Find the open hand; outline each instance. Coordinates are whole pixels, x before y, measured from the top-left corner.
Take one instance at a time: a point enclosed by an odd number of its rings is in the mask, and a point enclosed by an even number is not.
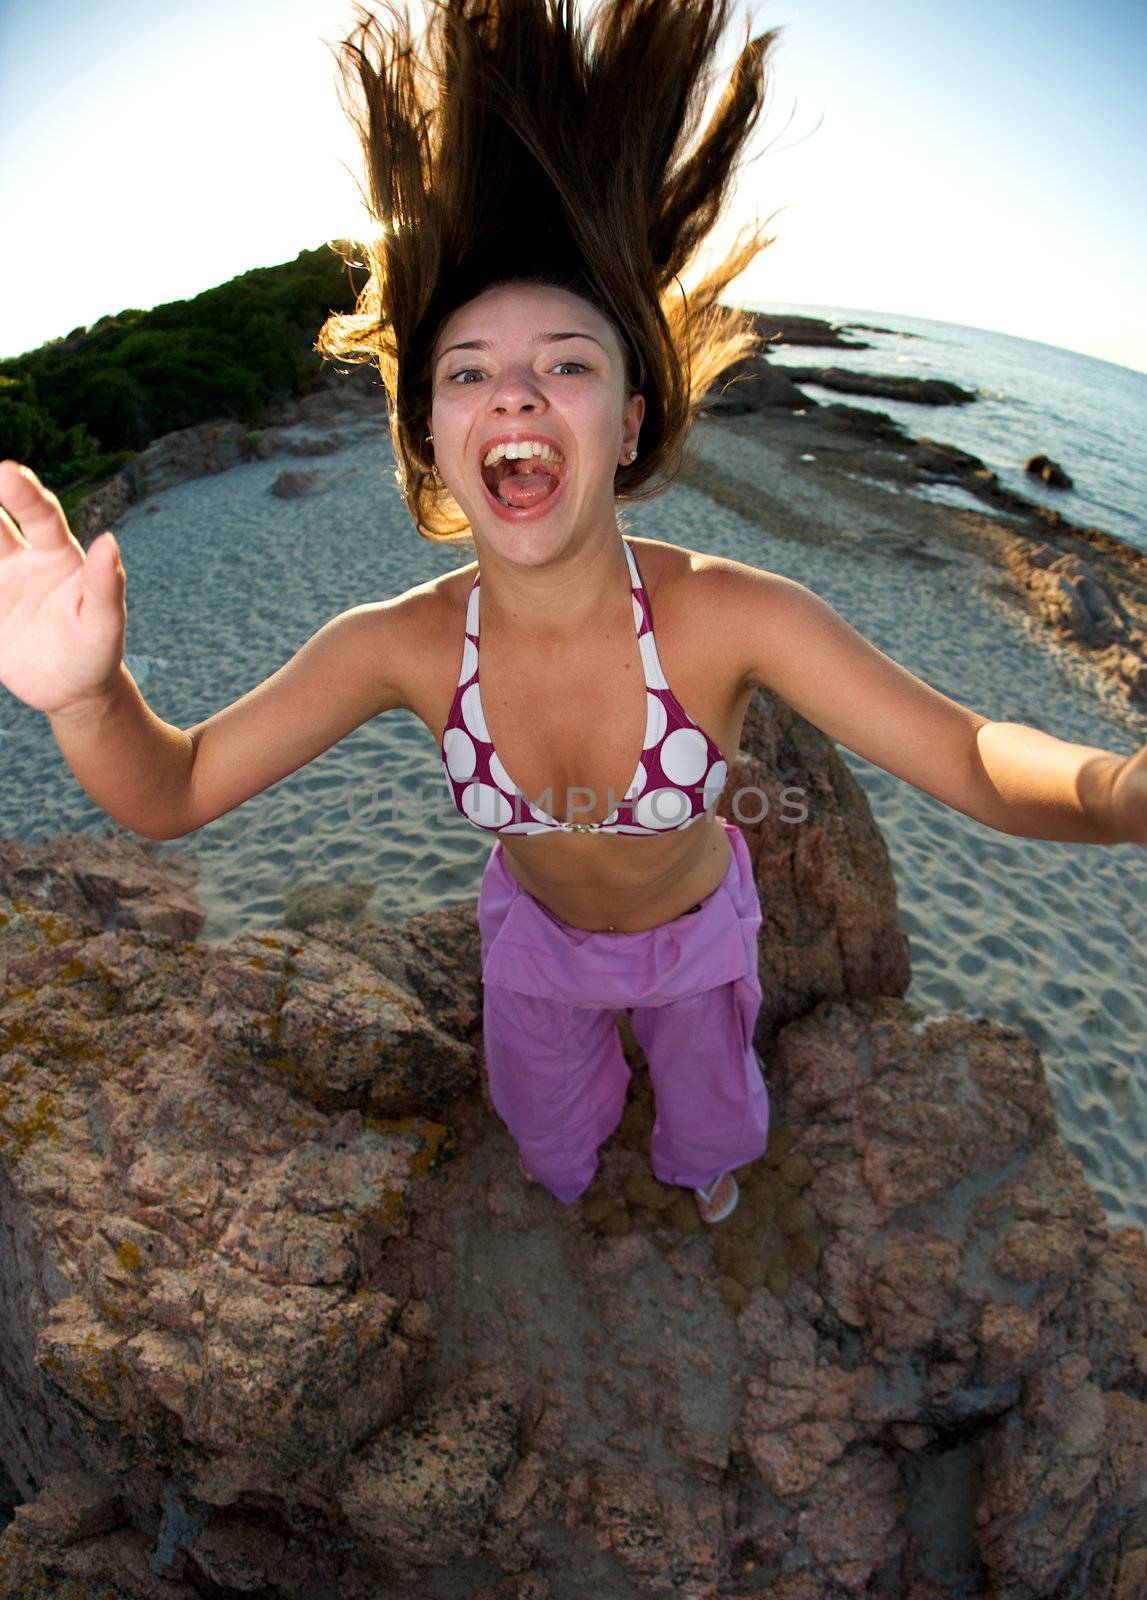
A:
[[[57,497],[45,488],[31,470],[7,459],[0,463],[0,683],[29,706],[49,714],[65,711],[99,694],[113,680],[122,661],[126,626],[125,577],[114,536],[102,533],[86,553],[70,531]]]

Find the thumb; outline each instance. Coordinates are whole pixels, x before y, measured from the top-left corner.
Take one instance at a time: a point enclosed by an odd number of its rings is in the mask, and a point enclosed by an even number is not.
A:
[[[85,575],[94,580],[90,585],[103,597],[113,597],[125,583],[126,575],[122,563],[118,542],[110,530],[102,534],[89,549]],[[97,553],[94,571],[91,566],[92,553],[97,550],[97,546],[101,547]]]

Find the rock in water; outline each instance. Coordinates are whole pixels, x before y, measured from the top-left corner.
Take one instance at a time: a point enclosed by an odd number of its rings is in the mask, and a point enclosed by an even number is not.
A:
[[[1038,454],[1028,458],[1024,463],[1025,472],[1038,476],[1051,487],[1073,489],[1073,481],[1057,462],[1050,460],[1045,454]]]

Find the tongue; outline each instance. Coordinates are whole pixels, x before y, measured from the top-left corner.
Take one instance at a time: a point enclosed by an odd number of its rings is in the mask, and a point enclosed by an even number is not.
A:
[[[542,471],[515,471],[502,480],[498,487],[498,498],[505,504],[518,508],[531,507],[549,496],[556,487],[556,479],[549,473]]]

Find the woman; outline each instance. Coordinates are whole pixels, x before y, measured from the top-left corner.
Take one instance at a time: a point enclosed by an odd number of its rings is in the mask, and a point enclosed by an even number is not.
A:
[[[763,101],[764,62],[775,34],[746,41],[718,107],[691,153],[708,74],[728,17],[726,0],[607,0],[584,31],[561,0],[451,0],[432,8],[420,58],[405,22],[367,19],[343,51],[345,86],[356,83],[371,208],[380,225],[357,314],[330,319],[319,342],[328,353],[377,360],[386,386],[400,487],[424,537],[472,536],[477,561],[391,599],[342,612],[260,687],[188,731],[155,718],[123,664],[125,577],[112,536],[82,553],[52,496],[13,462],[0,472],[0,682],[49,716],[60,747],[86,792],[126,827],[162,839],[190,833],[304,765],[369,718],[397,706],[414,710],[437,740],[458,810],[496,838],[480,891],[486,1061],[492,1098],[532,1175],[566,1203],[583,1193],[623,1109],[628,1075],[614,1021],[625,1010],[648,1061],[658,1107],[650,1154],[660,1180],[694,1189],[702,1219],[719,1222],[738,1201],[733,1170],[764,1153],[769,1103],[752,1036],[761,994],[756,972],[757,890],[740,831],[715,813],[753,688],[765,684],[835,739],[992,829],[1050,839],[1147,842],[1147,748],[1131,759],[982,718],[896,666],[802,585],[755,568],[619,531],[617,502],[657,492],[673,479],[691,419],[712,383],[753,341],[748,321],[717,298],[766,241],[755,231],[686,295],[680,279],[714,224]]]

